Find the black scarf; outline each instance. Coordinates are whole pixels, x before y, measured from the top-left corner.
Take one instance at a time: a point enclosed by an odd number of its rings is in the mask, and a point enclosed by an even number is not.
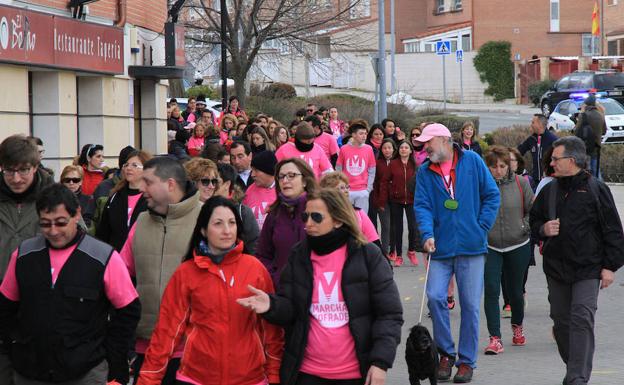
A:
[[[253,154],[256,154],[266,150],[266,144],[264,143],[259,146],[251,145],[251,150]]]
[[[314,145],[314,143],[313,142],[309,144],[305,143],[302,142],[297,139],[295,139],[295,145],[297,149],[301,152],[308,152],[312,150]]]
[[[39,172],[35,172],[32,183],[27,190],[21,193],[16,193],[12,191],[8,185],[4,182],[4,178],[0,178],[0,189],[2,194],[3,194],[13,201],[19,204],[28,201],[35,200],[36,196],[35,192],[39,183]]]
[[[327,255],[344,245],[349,239],[350,235],[344,225],[337,228],[326,234],[319,236],[307,236],[308,243],[311,249],[318,255]]]

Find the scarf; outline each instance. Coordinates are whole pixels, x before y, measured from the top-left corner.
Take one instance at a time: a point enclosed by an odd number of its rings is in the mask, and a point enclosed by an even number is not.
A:
[[[298,151],[299,150],[301,152],[308,152],[312,150],[314,146],[314,143],[307,144],[295,139],[295,145]]]
[[[259,146],[251,145],[251,150],[253,154],[256,154],[262,152],[266,150],[266,144],[264,143]]]
[[[292,208],[298,206],[301,202],[305,202],[307,198],[307,193],[305,192],[299,196],[295,198],[291,198],[287,197],[282,193],[281,192],[278,194],[278,198],[281,204],[288,208]]]
[[[0,178],[0,193],[8,197],[8,198],[16,203],[20,204],[27,201],[31,201],[35,200],[38,195],[33,192],[35,192],[39,183],[39,173],[35,172],[32,183],[27,189],[27,190],[21,193],[16,193],[12,191],[8,185],[4,182],[4,178]]]
[[[196,254],[200,256],[205,256],[211,259],[212,262],[218,265],[222,263],[226,255],[236,247],[236,241],[232,246],[226,250],[216,253],[211,250],[207,243],[205,239],[202,239],[199,244],[196,248]]]
[[[379,150],[381,146],[382,142],[382,140],[376,140],[372,138],[371,138],[370,142],[373,147]]]
[[[311,249],[318,255],[327,255],[341,247],[348,241],[350,235],[344,225],[343,226],[336,228],[328,233],[320,236],[306,236]]]

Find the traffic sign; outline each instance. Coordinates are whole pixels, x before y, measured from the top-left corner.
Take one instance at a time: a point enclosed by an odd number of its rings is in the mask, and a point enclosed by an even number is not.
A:
[[[451,48],[450,41],[437,41],[436,44],[436,54],[439,55],[450,55],[451,51]]]
[[[456,50],[456,62],[459,63],[463,62],[463,50]]]

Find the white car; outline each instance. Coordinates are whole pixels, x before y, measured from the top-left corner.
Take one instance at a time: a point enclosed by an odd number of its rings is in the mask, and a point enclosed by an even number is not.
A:
[[[613,99],[609,98],[598,98],[597,102],[604,106],[605,110],[605,119],[607,128],[606,133],[602,139],[602,143],[624,143],[624,108],[620,103]],[[552,112],[548,120],[548,129],[553,130],[564,130],[571,131],[575,128],[576,117],[580,112],[583,99],[567,99],[560,102]]]
[[[220,101],[211,100],[206,98],[207,109],[211,111],[214,117],[217,121],[220,117],[222,112],[222,105]],[[188,102],[188,98],[175,98],[181,112],[187,109]],[[168,103],[172,98],[167,98]]]

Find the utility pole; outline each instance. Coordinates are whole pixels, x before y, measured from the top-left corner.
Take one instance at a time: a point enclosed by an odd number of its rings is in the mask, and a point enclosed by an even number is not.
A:
[[[220,0],[221,23],[220,27],[221,47],[221,58],[222,66],[221,64],[222,72],[221,70],[222,88],[222,110],[225,111],[227,104],[228,95],[227,94],[227,80],[228,76],[227,67],[227,47],[225,43],[226,39],[226,30],[227,16],[226,18],[227,7],[226,0]]]
[[[385,56],[385,0],[379,0],[378,3],[379,31],[379,57],[378,61],[379,81],[379,120],[387,119],[387,109],[386,86]]]
[[[396,47],[395,22],[395,0],[391,0],[390,18],[391,28],[391,86],[391,90],[390,92],[392,96],[397,92],[396,69],[395,61]]]

